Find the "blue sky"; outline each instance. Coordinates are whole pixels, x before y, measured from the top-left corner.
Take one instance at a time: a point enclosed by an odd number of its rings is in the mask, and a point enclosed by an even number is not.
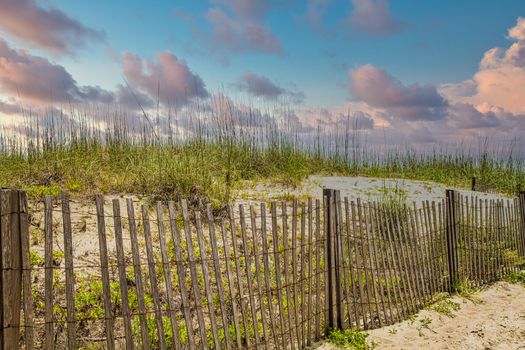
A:
[[[27,73],[14,65],[0,67],[0,102],[4,104],[23,103],[53,104],[72,97],[75,101],[118,102],[124,92],[117,87],[126,81],[146,98],[153,98],[154,85],[188,104],[190,99],[207,99],[221,91],[235,100],[248,101],[256,106],[286,102],[293,105],[299,117],[311,116],[323,109],[329,110],[334,124],[343,110],[360,113],[373,120],[375,125],[399,128],[408,122],[412,131],[437,128],[444,134],[454,123],[468,126],[468,135],[480,135],[503,120],[522,121],[525,108],[516,99],[498,98],[504,90],[514,88],[489,79],[504,79],[510,68],[521,69],[521,61],[506,59],[505,52],[515,44],[520,48],[525,41],[509,32],[513,27],[520,31],[520,16],[525,16],[525,2],[519,0],[489,1],[330,0],[286,1],[258,0],[160,1],[151,2],[130,1],[4,0],[0,6],[0,38],[6,45],[2,54],[9,64],[28,56],[34,66],[26,65]],[[38,66],[36,58],[42,58],[53,72],[51,79],[56,85],[54,92],[37,91],[33,85],[10,77],[31,75],[33,79],[50,79]],[[497,61],[480,68],[487,52],[501,47]],[[520,85],[521,72],[512,75],[513,84]],[[498,92],[486,91],[487,86],[499,87]],[[183,88],[190,97],[177,97]],[[173,80],[186,79],[177,85]],[[57,96],[46,99],[45,93]],[[160,62],[162,52],[168,55]],[[375,85],[364,84],[372,79]]]
[[[515,22],[517,15],[525,15],[525,2],[517,0],[500,2],[468,0],[460,1],[423,1],[396,0],[389,2],[392,13],[407,23],[407,28],[397,34],[376,36],[340,33],[341,22],[352,9],[352,1],[334,1],[328,6],[324,24],[330,33],[321,34],[306,23],[303,17],[307,11],[306,1],[291,1],[276,8],[268,17],[268,24],[283,43],[284,56],[254,52],[247,52],[231,55],[229,64],[225,64],[207,53],[205,48],[195,43],[190,25],[174,15],[176,10],[182,10],[194,16],[204,28],[211,30],[204,17],[211,4],[206,1],[157,1],[146,4],[139,1],[104,1],[74,2],[62,0],[53,2],[67,13],[93,28],[105,31],[107,44],[117,52],[130,51],[151,59],[156,52],[168,50],[185,59],[193,70],[199,73],[211,89],[227,87],[246,70],[251,70],[283,84],[295,84],[302,87],[308,97],[306,103],[314,105],[332,104],[348,97],[348,92],[337,85],[340,80],[345,80],[346,70],[351,67],[369,63],[386,69],[403,82],[433,83],[460,82],[473,75],[484,52],[489,48],[506,44],[505,30]],[[123,79],[117,63],[110,61],[104,44],[92,46],[73,57],[63,59],[64,64],[79,81],[111,88]],[[101,71],[105,74],[92,74],[92,70]]]

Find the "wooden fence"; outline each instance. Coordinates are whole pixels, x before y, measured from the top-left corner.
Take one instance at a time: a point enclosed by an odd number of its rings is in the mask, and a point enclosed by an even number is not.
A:
[[[411,206],[349,200],[333,190],[325,190],[323,200],[262,203],[228,208],[216,214],[209,204],[203,212],[189,208],[185,200],[138,207],[132,199],[113,199],[110,206],[100,195],[96,197],[92,210],[80,211],[73,207],[66,191],[58,198],[46,197],[42,206],[30,210],[25,191],[1,190],[0,195],[0,237],[2,274],[0,281],[0,349],[26,348],[177,349],[308,348],[333,328],[371,329],[400,321],[424,307],[439,292],[451,292],[464,285],[477,286],[488,283],[523,266],[525,254],[525,193],[512,200],[483,200],[448,191],[446,199]],[[40,234],[43,241],[43,250],[37,242]],[[93,234],[89,232],[90,219],[93,223]],[[95,243],[95,252],[86,249]]]

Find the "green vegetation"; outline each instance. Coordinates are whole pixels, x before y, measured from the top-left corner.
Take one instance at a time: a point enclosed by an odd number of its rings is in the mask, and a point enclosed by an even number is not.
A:
[[[502,277],[503,280],[507,282],[517,284],[515,283],[520,283],[525,285],[525,271],[521,270],[522,271],[513,271],[508,274],[507,275]]]
[[[188,121],[184,132],[173,134],[173,125],[161,126],[163,119],[155,125],[140,120],[131,122],[123,116],[104,116],[105,129],[87,117],[51,117],[41,118],[41,125],[30,124],[20,127],[28,137],[0,136],[0,186],[5,187],[18,187],[26,189],[31,197],[38,198],[47,195],[57,195],[62,187],[75,194],[89,196],[95,193],[131,193],[152,195],[158,198],[173,198],[180,194],[193,199],[223,203],[230,200],[232,191],[249,181],[265,180],[294,186],[311,174],[365,176],[382,178],[391,177],[431,181],[464,188],[470,186],[472,177],[476,177],[489,189],[513,195],[521,188],[525,188],[525,165],[522,159],[516,158],[513,147],[496,150],[487,142],[475,151],[458,146],[456,151],[441,149],[418,151],[408,148],[385,149],[364,144],[358,131],[347,130],[346,134],[338,135],[314,134],[292,129],[284,131],[272,120],[263,122],[254,118],[244,122],[232,121],[235,116],[211,116],[206,120],[196,118]],[[401,190],[384,195],[396,203],[403,195]]]
[[[461,308],[460,304],[449,299],[444,299],[430,306],[429,309],[433,310],[453,319],[454,315],[453,311],[457,311]]]
[[[474,302],[478,302],[480,300],[476,297],[475,293],[479,292],[479,288],[476,288],[472,286],[472,282],[468,279],[466,278],[456,283],[453,289],[455,290],[458,295],[462,297],[470,300]]]
[[[429,326],[433,320],[428,317],[425,317],[419,320],[419,324],[416,328],[418,331],[419,336],[422,336],[423,334],[423,329],[429,329]]]
[[[330,332],[327,338],[328,342],[338,347],[347,349],[364,350],[371,350],[375,348],[375,344],[371,344],[367,343],[366,339],[369,334],[352,329],[343,330],[334,330]]]

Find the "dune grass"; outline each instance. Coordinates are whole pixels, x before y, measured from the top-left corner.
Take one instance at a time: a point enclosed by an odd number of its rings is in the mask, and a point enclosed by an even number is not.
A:
[[[347,176],[392,177],[431,181],[462,188],[470,187],[472,177],[476,177],[489,189],[512,196],[525,186],[525,169],[523,161],[513,159],[512,150],[500,151],[496,157],[487,151],[466,151],[459,146],[453,151],[433,150],[421,153],[409,148],[397,148],[381,153],[356,140],[360,136],[356,131],[339,135],[298,135],[297,129],[283,131],[271,123],[261,127],[261,121],[250,121],[242,125],[216,117],[206,124],[192,122],[187,125],[188,134],[174,138],[170,124],[163,129],[170,131],[162,138],[158,126],[148,131],[144,125],[134,130],[120,119],[108,119],[104,129],[85,123],[60,120],[50,123],[48,118],[45,125],[29,124],[24,128],[26,136],[2,136],[0,140],[0,183],[2,187],[27,189],[31,197],[40,197],[46,194],[58,194],[61,188],[68,189],[73,195],[90,196],[96,193],[129,193],[149,195],[162,199],[173,198],[182,195],[201,200],[224,203],[231,200],[234,190],[248,181],[264,180],[294,186],[310,175],[340,175]]]
[[[95,193],[125,193],[152,194],[163,199],[183,195],[225,201],[231,198],[231,191],[239,186],[245,180],[268,180],[287,185],[296,185],[311,174],[331,175],[355,175],[375,177],[395,177],[439,182],[447,185],[468,188],[473,176],[480,178],[493,190],[513,195],[525,181],[524,170],[511,169],[495,161],[480,166],[475,158],[456,159],[438,155],[416,158],[409,156],[400,156],[380,162],[363,163],[356,166],[336,157],[318,157],[308,152],[284,146],[260,150],[241,144],[227,145],[194,141],[179,145],[132,145],[91,143],[83,145],[64,145],[32,154],[0,154],[0,184],[4,187],[18,187],[27,189],[32,196],[55,193],[62,187],[81,195],[91,195]]]

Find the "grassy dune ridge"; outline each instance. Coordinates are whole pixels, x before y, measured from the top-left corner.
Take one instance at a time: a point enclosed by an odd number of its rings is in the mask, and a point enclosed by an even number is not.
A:
[[[174,134],[171,121],[148,123],[133,126],[119,118],[108,118],[103,129],[85,119],[72,121],[61,116],[40,125],[29,123],[20,128],[28,137],[2,135],[0,154],[0,186],[5,187],[20,187],[28,190],[30,196],[37,197],[47,194],[57,194],[62,187],[77,195],[89,196],[95,193],[127,193],[146,194],[165,199],[181,195],[219,202],[226,202],[232,199],[232,190],[250,181],[266,180],[293,186],[312,174],[353,176],[394,177],[437,182],[452,186],[470,187],[472,177],[477,177],[488,189],[512,195],[525,186],[525,168],[523,160],[513,158],[513,148],[499,149],[497,153],[489,152],[490,144],[486,142],[476,151],[460,147],[422,152],[406,147],[397,147],[381,151],[362,142],[363,134],[356,128],[337,135],[317,133],[303,134],[289,127],[281,128],[274,123],[263,126],[255,117],[241,124],[229,117],[214,116],[205,122],[195,118],[187,122],[185,135]]]

